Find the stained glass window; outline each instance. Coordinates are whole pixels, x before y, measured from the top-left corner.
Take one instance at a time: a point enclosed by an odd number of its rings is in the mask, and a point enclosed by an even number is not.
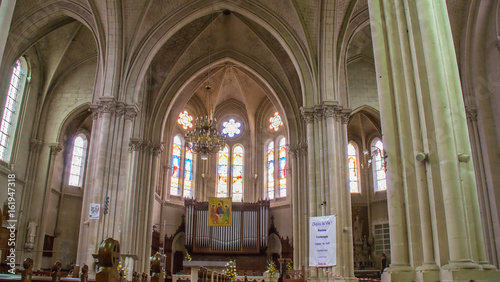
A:
[[[193,162],[193,153],[191,149],[186,147],[185,156],[184,179],[183,187],[184,193],[184,197],[191,198],[193,197],[192,192],[192,182]]]
[[[243,197],[243,159],[244,161],[243,155],[244,151],[242,146],[238,145],[238,146],[234,147],[233,152],[232,175],[232,200],[235,202],[241,202]]]
[[[187,111],[184,111],[180,113],[177,121],[184,129],[192,128],[193,126],[192,122],[193,118],[191,115],[189,115]]]
[[[286,197],[286,140],[284,137],[280,139],[279,144],[279,196],[282,197]]]
[[[349,188],[351,193],[359,193],[358,179],[357,162],[357,151],[355,147],[350,143],[348,145],[348,162],[349,184]]]
[[[218,153],[218,171],[217,169],[218,174],[217,187],[217,197],[227,197],[228,195],[228,163],[229,149],[227,145]]]
[[[283,125],[283,123],[280,116],[278,112],[276,112],[273,117],[271,117],[269,121],[270,121],[270,125],[269,127],[270,129],[274,129],[276,132],[279,128],[279,127]]]
[[[379,149],[380,150],[374,150],[371,155],[375,155],[374,158],[375,166],[374,164],[375,177],[374,177],[376,181],[375,184],[375,191],[383,191],[387,189],[386,180],[386,176],[385,169],[383,163],[383,144],[381,140],[377,140],[374,144],[375,147]]]
[[[172,163],[171,167],[172,171],[171,176],[170,191],[170,195],[177,196],[181,196],[180,185],[179,181],[180,179],[180,168],[181,154],[182,144],[181,139],[179,136],[175,136],[173,144]]]
[[[223,128],[222,132],[230,137],[234,137],[234,135],[238,135],[241,132],[239,128],[240,128],[241,124],[240,122],[236,122],[234,119],[230,119],[228,122],[224,122],[223,125],[224,128]]]
[[[22,91],[24,80],[24,75],[22,72],[22,65],[21,60],[17,60],[13,69],[8,90],[0,128],[0,160],[6,161],[10,161],[10,147],[12,147],[12,139],[19,114],[20,102],[22,98]]]
[[[274,189],[274,142],[270,141],[267,147],[267,187],[268,199],[274,199],[275,190]]]
[[[85,140],[79,135],[74,142],[72,159],[69,180],[69,185],[81,187],[82,183],[85,152]]]

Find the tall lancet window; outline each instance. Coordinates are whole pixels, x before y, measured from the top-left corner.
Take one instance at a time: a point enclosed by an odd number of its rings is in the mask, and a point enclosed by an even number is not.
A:
[[[268,199],[274,199],[275,192],[274,187],[274,143],[275,142],[271,141],[268,143],[267,150],[267,191]]]
[[[377,148],[377,149],[373,148],[372,155],[374,155],[374,166],[375,191],[383,191],[387,189],[386,180],[386,174],[384,166],[383,151],[383,144],[381,140],[376,140],[373,146]]]
[[[232,201],[237,202],[241,202],[243,198],[243,171],[244,151],[242,145],[238,145],[234,147],[233,152],[232,175]]]
[[[192,182],[193,162],[193,153],[191,149],[186,147],[185,156],[184,179],[183,185],[184,187],[184,197],[191,198],[193,197]]]
[[[86,140],[81,136],[75,137],[73,148],[71,166],[69,180],[69,185],[74,186],[81,187],[83,181],[84,169],[86,150]]]
[[[286,140],[284,137],[280,139],[279,144],[279,196],[282,197],[286,197]]]
[[[229,153],[229,149],[227,145],[218,153],[218,167],[217,174],[218,172],[217,189],[217,197],[227,197],[228,195],[228,167],[229,163],[228,161]]]
[[[170,187],[170,195],[175,196],[181,196],[180,185],[180,169],[181,159],[182,145],[182,141],[180,137],[179,136],[175,136],[173,142],[172,155],[171,172]]]
[[[173,196],[192,198],[194,193],[194,183],[193,179],[194,173],[194,156],[192,150],[188,148],[183,149],[183,139],[179,136],[175,136],[173,139],[172,156],[171,167],[170,190],[170,195]]]
[[[349,188],[351,193],[359,193],[358,175],[357,160],[357,151],[355,147],[352,143],[348,143],[348,162],[349,184]]]
[[[26,65],[24,59],[21,58],[16,61],[11,75],[10,84],[7,92],[0,129],[0,161],[9,162],[11,157],[14,145],[14,139],[16,131],[24,91],[24,86],[26,81],[26,77],[24,69],[26,69]]]

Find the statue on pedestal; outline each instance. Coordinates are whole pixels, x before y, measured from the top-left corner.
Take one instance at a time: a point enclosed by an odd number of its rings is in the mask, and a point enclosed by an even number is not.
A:
[[[33,219],[28,223],[26,240],[25,245],[25,249],[29,251],[33,250],[33,249],[35,245],[36,229],[37,231],[38,222],[35,220]]]
[[[354,242],[357,243],[362,243],[363,239],[362,241],[363,222],[359,220],[359,218],[360,217],[356,216],[356,220],[354,221],[353,228]]]

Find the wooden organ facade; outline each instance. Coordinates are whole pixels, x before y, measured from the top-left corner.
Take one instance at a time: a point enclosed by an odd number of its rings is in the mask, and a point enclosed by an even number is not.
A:
[[[231,226],[209,226],[209,219],[208,202],[200,202],[190,199],[185,199],[185,206],[186,226],[185,225],[186,238],[185,247],[195,254],[260,254],[267,248],[269,224],[269,201],[261,201],[254,203],[232,203],[232,222]]]

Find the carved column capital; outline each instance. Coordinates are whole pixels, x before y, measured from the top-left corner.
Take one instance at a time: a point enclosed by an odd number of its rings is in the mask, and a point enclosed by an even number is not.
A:
[[[297,143],[299,144],[291,145],[289,151],[291,155],[292,158],[294,158],[302,156],[306,154],[307,152],[307,143]]]
[[[291,146],[289,152],[291,158],[294,159],[297,157],[297,152],[295,148],[295,146]]]
[[[136,117],[138,113],[138,109],[137,105],[133,104],[135,105],[126,105],[124,109],[124,114],[125,120],[132,120]]]
[[[121,102],[117,102],[115,108],[114,113],[115,111],[115,116],[120,117],[124,115],[125,113],[125,103]]]
[[[335,118],[335,113],[337,110],[337,106],[325,106],[322,108],[323,114],[323,116],[325,119],[330,118]]]
[[[99,116],[99,114],[98,105],[96,104],[89,103],[89,107],[88,111],[92,112],[92,118],[93,120],[97,120]]]
[[[101,99],[98,105],[99,105],[99,110],[101,115],[105,113],[112,113],[116,111],[117,103],[115,99],[114,98],[108,99],[110,98],[105,99],[101,98]]]
[[[96,119],[106,113],[113,114],[119,117],[124,116],[126,120],[132,120],[136,117],[138,112],[138,108],[136,104],[129,105],[122,102],[118,102],[113,98],[109,98],[102,98],[96,103],[89,103],[89,111],[93,112],[93,119]]]
[[[114,113],[116,110],[117,103],[115,99],[113,98],[103,97],[96,103],[89,103],[89,111],[93,112],[93,119],[97,119],[98,117],[102,117],[103,114],[108,113]]]
[[[336,120],[342,122],[342,124],[347,124],[350,118],[351,109],[347,108],[345,108],[338,106],[340,107],[337,107],[335,115],[336,115]]]
[[[347,113],[343,113],[342,112],[341,117],[342,124],[348,124],[349,118],[350,120],[350,115]]]
[[[131,138],[129,142],[129,152],[140,151],[142,150],[143,144],[144,141],[142,139],[132,138]]]
[[[315,121],[318,122],[322,120],[323,118],[323,109],[320,105],[320,107],[315,107],[314,110],[313,114],[314,118]]]
[[[62,151],[63,147],[59,144],[54,144],[50,146],[50,150],[52,155],[56,155],[60,152]]]
[[[151,149],[151,151],[155,157],[157,156],[164,151],[164,146],[162,141],[161,143],[157,143],[153,144],[150,145]]]
[[[35,153],[40,153],[43,145],[43,142],[35,139],[31,139],[30,141],[30,145],[29,150]]]
[[[301,107],[300,111],[301,111],[302,118],[306,124],[312,124],[314,120],[314,112],[312,108],[307,108]]]

